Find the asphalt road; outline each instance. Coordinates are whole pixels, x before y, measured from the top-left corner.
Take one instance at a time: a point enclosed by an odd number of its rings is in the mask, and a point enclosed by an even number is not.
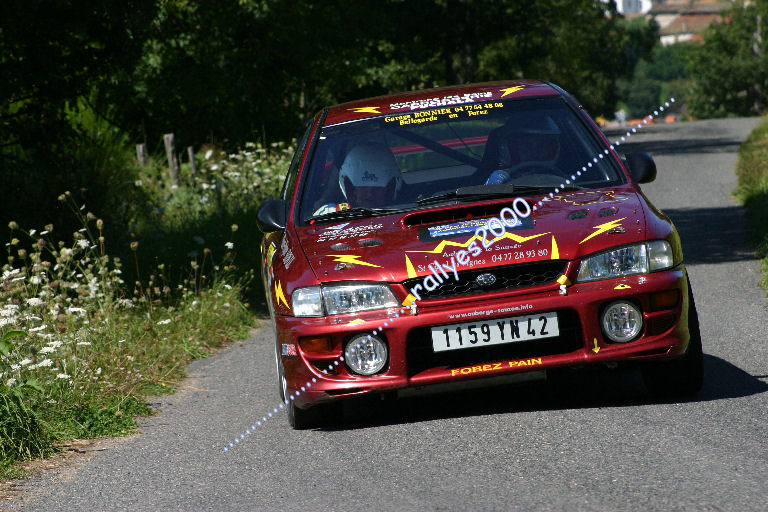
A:
[[[155,401],[162,414],[141,421],[141,432],[83,460],[77,468],[51,472],[24,483],[27,492],[5,506],[15,510],[701,510],[764,510],[768,509],[768,315],[764,293],[759,287],[758,263],[745,243],[744,212],[731,201],[737,146],[759,121],[753,118],[684,123],[647,128],[631,139],[633,149],[646,149],[657,159],[659,179],[643,188],[649,198],[673,218],[681,234],[702,327],[706,372],[704,389],[695,400],[661,403],[650,401],[637,374],[631,372],[584,376],[562,387],[537,386],[498,389],[452,396],[402,400],[394,404],[362,403],[346,413],[346,424],[332,430],[292,431],[281,413],[225,454],[224,446],[278,403],[269,327],[260,329],[251,338],[211,358],[192,363],[182,392]]]

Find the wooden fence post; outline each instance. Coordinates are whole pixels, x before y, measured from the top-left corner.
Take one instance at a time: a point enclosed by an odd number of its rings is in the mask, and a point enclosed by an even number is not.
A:
[[[187,149],[188,156],[190,164],[192,175],[193,177],[197,177],[197,170],[194,155],[194,151],[193,146],[188,146]]]
[[[173,133],[163,135],[165,147],[168,160],[170,174],[172,186],[177,187],[179,186],[179,172],[178,161],[176,157],[174,135]]]
[[[146,145],[144,144],[136,144],[137,160],[141,166],[146,166],[147,162],[147,158]]]

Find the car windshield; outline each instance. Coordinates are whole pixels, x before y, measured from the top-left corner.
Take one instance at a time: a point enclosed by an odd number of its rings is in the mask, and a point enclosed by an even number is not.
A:
[[[613,159],[604,158],[605,148],[561,98],[539,99],[496,101],[404,112],[323,127],[304,183],[299,212],[302,220],[349,215],[373,215],[397,210],[414,209],[444,201],[470,200],[487,196],[510,195],[557,187],[570,180],[569,188],[596,188],[625,183]],[[576,176],[586,166],[587,170]]]

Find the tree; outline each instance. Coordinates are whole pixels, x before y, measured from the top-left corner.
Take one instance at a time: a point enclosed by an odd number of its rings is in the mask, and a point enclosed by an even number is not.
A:
[[[591,0],[501,0],[493,3],[479,0],[372,0],[315,2],[308,0],[169,0],[162,3],[141,65],[136,69],[121,104],[125,126],[144,126],[148,142],[159,141],[159,133],[172,130],[191,144],[209,141],[233,145],[258,138],[281,139],[294,135],[301,121],[328,104],[398,91],[476,81],[528,77],[552,80],[577,95],[594,114],[611,113],[616,101],[616,79],[630,74],[636,60],[651,49],[656,34],[646,25],[624,24],[610,3]]]
[[[58,194],[67,189],[91,188],[91,206],[98,207],[108,196],[107,191],[111,185],[102,156],[90,151],[88,158],[83,158],[94,146],[92,137],[99,131],[90,129],[103,122],[103,115],[110,109],[98,103],[98,92],[109,88],[126,68],[130,68],[141,56],[144,38],[156,10],[152,4],[138,0],[81,2],[44,0],[10,0],[2,3],[0,14],[0,156],[0,189],[4,193],[0,208],[0,218],[11,219],[24,215],[31,224],[42,225],[54,218]],[[101,116],[89,117],[87,111],[92,114],[99,112]]]
[[[739,2],[723,14],[724,21],[710,26],[703,34],[703,44],[692,45],[686,55],[686,69],[691,78],[691,85],[688,95],[688,105],[692,114],[697,117],[723,117],[727,115],[757,115],[766,108],[766,95],[768,84],[768,3],[763,1],[749,3]]]

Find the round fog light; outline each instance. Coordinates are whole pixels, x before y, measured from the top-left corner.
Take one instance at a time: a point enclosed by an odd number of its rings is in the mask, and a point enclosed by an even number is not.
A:
[[[640,332],[642,328],[642,314],[636,306],[628,302],[614,302],[605,308],[602,317],[602,329],[604,333],[611,341],[621,343],[630,341],[636,337]]]
[[[351,339],[346,345],[344,353],[345,361],[348,367],[354,372],[361,375],[372,375],[380,371],[386,364],[388,353],[387,347],[385,342],[376,336],[370,335],[357,335]]]

